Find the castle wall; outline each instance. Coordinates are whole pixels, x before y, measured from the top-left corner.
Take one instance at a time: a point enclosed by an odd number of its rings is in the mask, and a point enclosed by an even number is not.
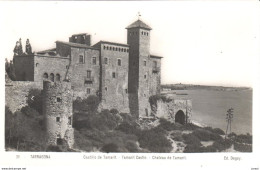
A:
[[[72,101],[73,95],[71,89],[71,84],[68,82],[56,82],[44,81],[43,88],[43,115],[45,116],[46,130],[46,146],[51,145],[59,145],[59,140],[65,139],[70,147],[72,147],[74,143],[74,131],[72,127],[72,117],[73,119],[72,113],[73,115],[72,108]]]
[[[128,87],[128,74],[129,64],[128,66],[129,58],[129,54],[128,52],[129,48],[125,46],[102,43],[101,46],[101,57],[100,57],[102,62],[101,67],[101,73],[102,77],[101,81],[102,101],[102,108],[110,109],[114,108],[118,110],[121,112],[129,113]],[[107,63],[105,63],[105,60],[107,60]]]
[[[160,58],[152,58],[151,56],[149,64],[150,65],[149,68],[150,68],[149,71],[149,78],[150,82],[149,84],[150,90],[149,88],[150,96],[155,95],[156,95],[160,94],[161,90],[161,60]],[[153,63],[154,62],[158,63],[157,64],[156,68]]]
[[[60,76],[60,81],[64,80],[67,70],[68,65],[69,67],[69,62],[70,62],[68,58],[59,57],[41,56],[40,55],[34,57],[34,81],[41,82],[43,81],[43,77],[44,73],[47,73],[48,75],[48,79],[50,79],[50,75],[51,73],[55,75],[54,76],[55,81],[56,81],[56,77],[58,73]],[[69,71],[69,75],[71,72],[71,68]]]
[[[42,83],[40,82],[19,81],[18,81],[9,81],[9,83],[6,83],[5,88],[5,105],[9,107],[9,108],[13,113],[16,111],[20,110],[22,107],[27,106],[27,99],[28,94],[31,89],[42,89]]]
[[[161,100],[158,100],[156,106],[151,106],[154,107],[153,112],[154,115],[159,118],[164,118],[171,121],[175,122],[175,117],[177,112],[181,111],[184,113],[187,123],[191,123],[192,109],[192,101],[189,99],[174,99],[168,102],[165,102]]]
[[[99,56],[99,52],[98,50],[82,48],[76,48],[72,47],[71,50],[71,58],[72,56],[71,63],[71,67],[70,65],[71,70],[70,81],[71,79],[72,88],[74,91],[74,99],[77,97],[86,98],[90,95],[97,95],[99,91],[100,79],[100,75]],[[80,56],[83,56],[83,62],[80,62]],[[95,57],[95,62],[93,61],[94,59]]]
[[[14,56],[13,63],[14,61],[15,72],[17,82],[18,81],[34,81],[34,56],[32,55],[23,55],[19,56]]]

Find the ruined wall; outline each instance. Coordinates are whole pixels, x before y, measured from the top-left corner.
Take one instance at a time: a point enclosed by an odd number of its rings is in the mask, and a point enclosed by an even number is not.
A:
[[[72,47],[71,50],[71,59],[72,57],[71,64],[71,70],[72,70],[70,78],[72,86],[72,88],[74,91],[74,99],[77,97],[86,98],[90,95],[97,95],[99,91],[99,87],[100,83],[99,81],[100,77],[99,56],[99,51],[95,49],[89,48],[91,49],[85,48],[76,48]],[[80,56],[83,56],[83,62],[80,62]],[[88,75],[88,70],[90,73],[89,78]],[[94,57],[96,61],[94,64]]]
[[[34,81],[34,55],[23,55],[19,56],[14,56],[13,63],[14,63],[16,79],[18,81]]]
[[[13,113],[16,111],[18,111],[23,107],[27,105],[27,100],[28,94],[31,89],[42,89],[42,83],[40,82],[19,81],[18,81],[7,81],[5,85],[5,105],[9,107],[9,108]]]
[[[72,97],[73,95],[71,89],[71,83],[67,82],[58,82],[44,81],[43,86],[43,115],[45,116],[46,130],[46,146],[51,145],[59,145],[59,140],[65,139],[71,148],[73,146],[74,142],[74,130],[72,127],[72,117],[73,119],[72,113],[73,115],[72,108]]]
[[[102,108],[110,109],[114,108],[118,110],[120,112],[129,113],[128,86],[129,55],[128,51],[130,47],[117,44],[106,43],[102,43],[100,47],[101,49],[101,76],[102,74],[101,81],[102,103]],[[105,63],[105,60],[107,60],[107,63]]]
[[[163,100],[158,100],[156,106],[152,106],[154,107],[153,112],[154,115],[159,118],[164,118],[173,122],[175,122],[175,117],[177,112],[181,111],[184,113],[185,117],[185,122],[190,123],[191,123],[192,109],[192,101],[189,99],[172,99],[171,101],[167,102],[161,101]]]

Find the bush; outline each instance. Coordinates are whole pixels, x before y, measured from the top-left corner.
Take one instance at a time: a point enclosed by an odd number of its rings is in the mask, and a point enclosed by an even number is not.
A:
[[[105,145],[101,148],[102,153],[103,152],[109,153],[112,152],[119,152],[119,147],[114,143],[110,143]]]
[[[201,146],[201,143],[197,136],[196,136],[193,134],[185,134],[182,136],[184,140],[184,144],[185,143],[188,145],[192,145]]]
[[[114,108],[110,110],[110,113],[115,114],[119,114],[119,111],[116,109]]]
[[[211,127],[204,127],[206,128],[202,128],[209,131],[213,133],[215,133],[219,135],[225,135],[225,133],[222,129],[218,128],[214,128],[214,129]]]
[[[138,136],[138,140],[140,144],[141,147],[144,148],[148,149],[152,152],[170,152],[172,148],[171,143],[166,137],[164,132],[163,129],[158,128],[154,128],[154,129],[142,131],[140,135]]]
[[[26,107],[21,108],[21,112],[30,118],[34,118],[40,115],[39,114],[35,109],[34,109],[28,106],[24,106]]]
[[[55,145],[49,145],[46,150],[46,152],[62,152],[61,148],[59,146]]]
[[[203,148],[195,144],[190,144],[186,146],[184,150],[184,153],[194,153],[203,152]]]
[[[73,102],[73,110],[75,110],[85,112],[91,112],[95,113],[97,110],[98,106],[100,102],[99,97],[98,97],[94,95],[91,95],[89,96],[85,99],[78,98],[74,101]]]
[[[217,134],[216,134],[204,129],[197,129],[191,133],[198,137],[199,140],[202,141],[206,141],[213,140],[213,141],[222,139],[222,137]]]
[[[42,102],[43,104],[42,97],[42,91],[38,89],[30,89],[28,95],[27,102],[29,107],[35,109],[38,113],[42,114]]]
[[[214,141],[213,145],[211,146],[216,149],[216,151],[220,152],[221,151],[225,150],[231,147],[232,143],[231,141],[227,139],[225,140],[223,139],[219,139],[221,140]]]
[[[238,135],[235,137],[235,141],[239,143],[253,144],[252,143],[252,137],[249,133],[245,135],[244,134]]]
[[[124,122],[122,123],[115,129],[121,131],[127,134],[134,134],[138,136],[139,135],[141,130],[140,130],[134,125],[132,125],[126,122]]]
[[[164,130],[169,131],[174,130],[174,124],[163,118],[160,118],[160,123],[159,127],[163,128]]]
[[[238,143],[235,142],[234,144],[234,148],[236,151],[245,152],[252,152],[252,145],[250,145]]]
[[[128,151],[131,152],[135,152],[135,153],[139,151],[138,147],[136,143],[131,141],[128,141],[125,146]]]

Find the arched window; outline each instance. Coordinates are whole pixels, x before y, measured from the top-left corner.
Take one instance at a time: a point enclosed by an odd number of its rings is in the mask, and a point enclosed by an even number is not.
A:
[[[50,79],[53,83],[54,81],[54,74],[52,72],[50,75]]]
[[[48,74],[46,73],[43,74],[43,79],[48,79]]]
[[[56,74],[56,81],[60,81],[60,74]]]
[[[105,49],[106,49],[106,46],[102,47]]]
[[[110,50],[112,50],[112,47],[110,47]]]
[[[124,49],[124,52],[126,52],[126,49]]]

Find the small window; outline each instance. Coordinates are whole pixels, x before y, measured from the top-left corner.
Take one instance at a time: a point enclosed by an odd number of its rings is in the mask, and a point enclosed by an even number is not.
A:
[[[131,36],[131,32],[129,32],[130,37]]]
[[[60,117],[56,117],[56,122],[60,122]]]
[[[146,97],[146,94],[144,94],[144,97]]]
[[[72,118],[70,117],[68,117],[68,124],[71,125],[72,125]]]
[[[146,61],[144,59],[144,66],[146,66]]]
[[[90,94],[91,93],[91,89],[89,88],[87,88],[87,94]]]
[[[66,65],[66,69],[69,69],[69,65]]]
[[[56,74],[56,81],[60,81],[60,74]]]
[[[93,57],[92,60],[92,64],[95,65],[96,65],[96,57]]]
[[[106,48],[106,46],[103,46],[104,51]]]
[[[39,65],[39,63],[36,63],[36,67],[40,66]]]
[[[105,91],[108,91],[108,89],[109,88],[105,87]]]
[[[117,65],[120,66],[121,66],[121,59],[118,59],[117,61]]]
[[[116,73],[114,71],[112,74],[113,79],[114,78],[116,77]]]
[[[57,138],[57,145],[62,145],[63,143],[61,138]]]
[[[127,51],[128,52],[129,52],[128,48]]]
[[[116,47],[115,50],[116,51],[119,49]]]
[[[61,102],[62,101],[60,97],[57,97],[57,102]]]
[[[48,74],[46,73],[44,73],[43,76],[44,79],[48,79]]]
[[[84,59],[83,55],[80,55],[79,58],[79,63],[84,63]]]
[[[54,74],[52,72],[50,75],[50,79],[53,83],[54,81]]]
[[[147,37],[149,35],[148,31],[147,33]]]
[[[91,78],[91,71],[89,70],[87,70],[87,78]]]
[[[144,79],[148,78],[146,77],[148,76],[144,75]]]
[[[124,52],[126,52],[126,49],[124,49]]]
[[[110,47],[110,50],[112,50],[112,47]]]
[[[104,58],[104,64],[108,64],[108,58]]]
[[[128,93],[128,89],[125,89],[125,93]]]

